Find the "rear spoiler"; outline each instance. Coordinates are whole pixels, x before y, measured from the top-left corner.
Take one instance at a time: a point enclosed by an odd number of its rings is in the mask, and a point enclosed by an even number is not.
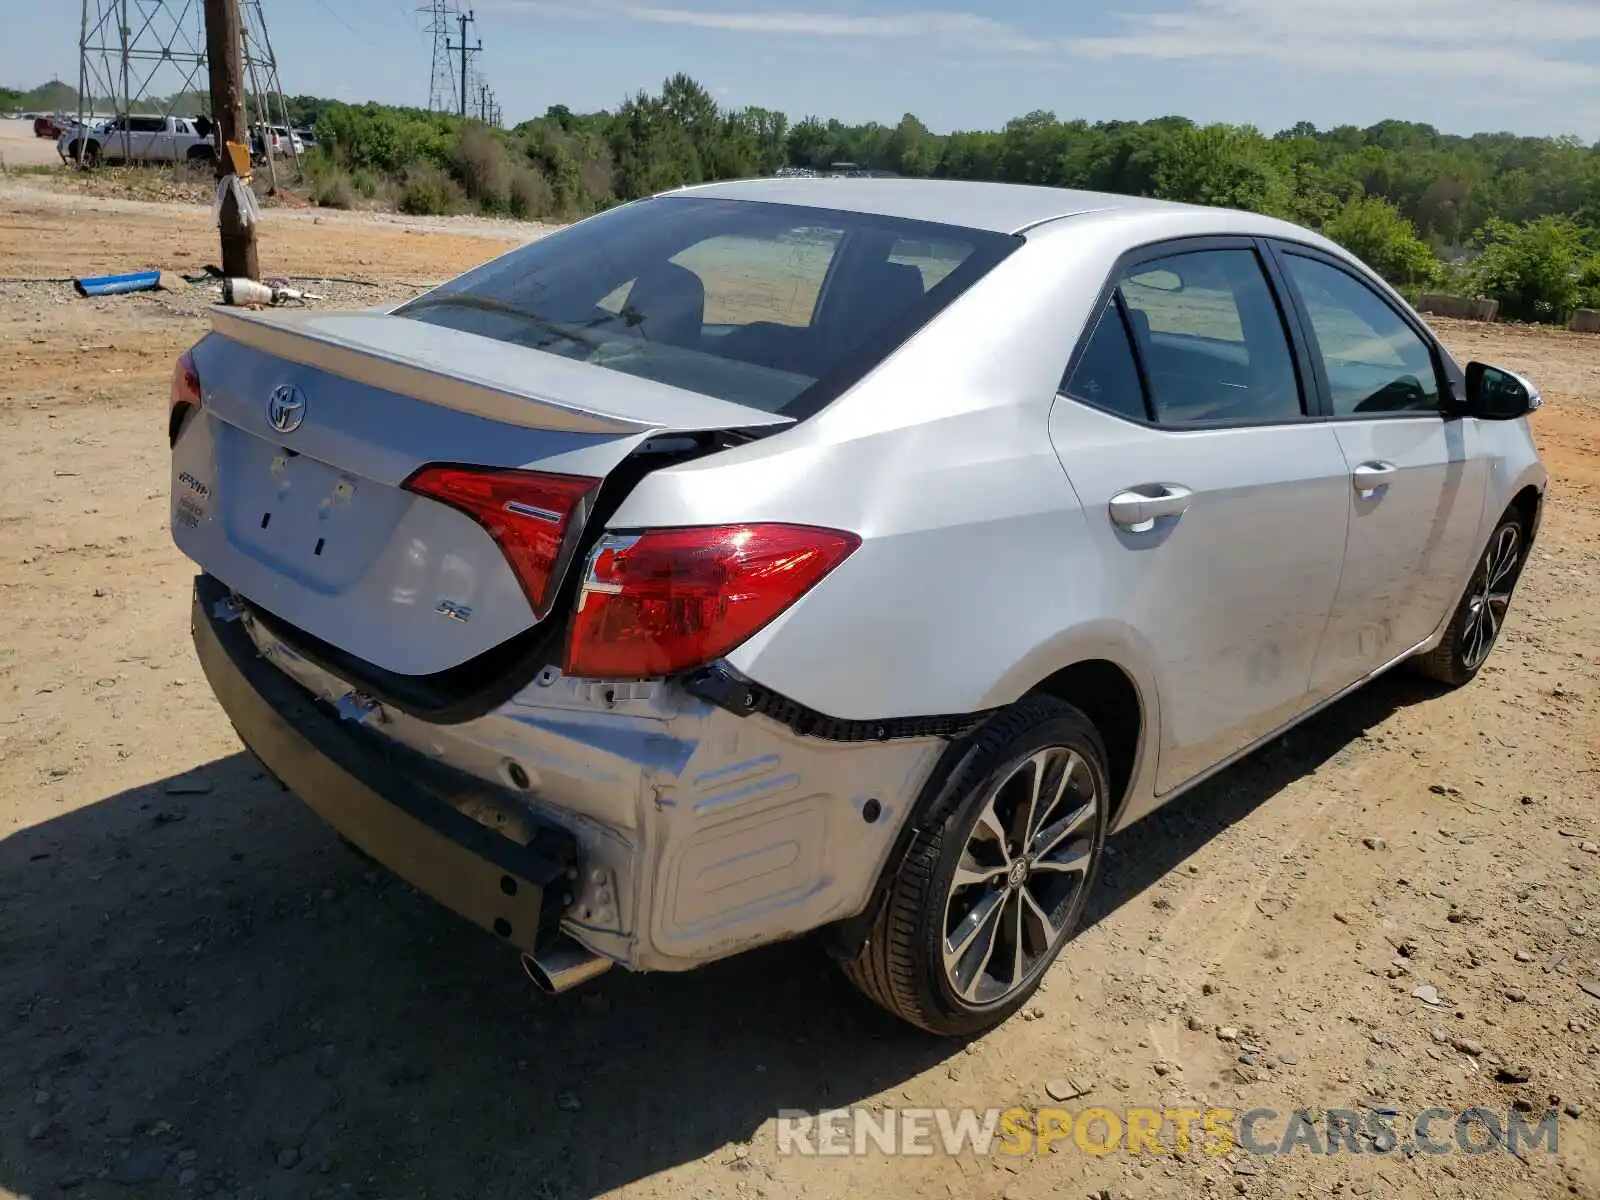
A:
[[[370,310],[280,313],[218,308],[212,315],[216,334],[253,349],[387,391],[516,426],[607,436],[761,428],[792,424],[792,418],[485,337]]]

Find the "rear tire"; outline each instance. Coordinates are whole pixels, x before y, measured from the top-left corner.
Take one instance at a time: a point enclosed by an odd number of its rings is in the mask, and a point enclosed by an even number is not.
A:
[[[945,1036],[972,1035],[1004,1022],[1027,1002],[1079,922],[1102,855],[1111,799],[1106,754],[1101,737],[1083,712],[1055,698],[1032,695],[993,717],[973,735],[967,751],[920,808],[908,848],[864,943],[842,967],[852,983],[880,1006],[926,1031]]]
[[[1516,514],[1508,514],[1497,526],[1479,560],[1442,640],[1434,650],[1411,661],[1414,670],[1448,687],[1460,687],[1471,681],[1488,659],[1506,619],[1513,593],[1525,562],[1528,545],[1526,528]]]

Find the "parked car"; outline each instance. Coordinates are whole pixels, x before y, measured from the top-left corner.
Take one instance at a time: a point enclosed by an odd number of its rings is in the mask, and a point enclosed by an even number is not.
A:
[[[199,566],[191,620],[199,659],[224,711],[269,771],[367,854],[517,948],[541,986],[561,991],[611,965],[678,971],[816,931],[866,995],[924,1030],[967,1035],[1022,1007],[1079,923],[1109,836],[1393,665],[1405,663],[1447,686],[1470,682],[1494,647],[1539,525],[1546,481],[1526,420],[1541,401],[1532,383],[1501,367],[1458,363],[1396,292],[1330,240],[1270,217],[1111,195],[948,181],[784,178],[689,188],[614,209],[516,250],[387,312],[218,313],[214,330],[179,361],[170,412],[173,538]]]
[[[216,147],[209,133],[202,134],[195,121],[188,118],[133,115],[115,117],[103,124],[85,129],[74,127],[62,133],[58,142],[58,150],[64,162],[79,162],[86,164],[134,162],[215,162]]]
[[[78,126],[80,122],[78,117],[60,113],[39,114],[34,117],[33,128],[35,137],[57,139],[64,133]]]
[[[258,162],[264,162],[269,153],[273,156],[297,156],[304,153],[304,143],[299,134],[281,126],[258,126],[253,127],[251,132],[253,157]]]

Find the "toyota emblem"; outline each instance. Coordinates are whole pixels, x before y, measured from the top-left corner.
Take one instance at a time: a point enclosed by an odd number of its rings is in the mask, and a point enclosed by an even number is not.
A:
[[[291,433],[302,424],[306,411],[306,399],[302,391],[294,385],[281,385],[272,392],[267,405],[267,418],[273,429],[281,433]]]

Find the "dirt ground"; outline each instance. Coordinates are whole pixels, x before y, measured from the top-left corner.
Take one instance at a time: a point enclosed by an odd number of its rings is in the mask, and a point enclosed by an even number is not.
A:
[[[505,948],[347,853],[309,811],[258,776],[208,692],[186,637],[189,567],[168,538],[165,402],[172,359],[206,327],[202,292],[80,301],[61,283],[0,283],[0,1146],[0,1196],[465,1197],[705,1196],[1202,1197],[1543,1197],[1600,1195],[1600,807],[1600,337],[1440,323],[1453,349],[1533,374],[1549,401],[1533,423],[1554,479],[1544,529],[1501,646],[1473,686],[1443,695],[1401,674],[1377,682],[1118,838],[1084,932],[1054,969],[1035,1009],[969,1046],[932,1041],[901,1027],[857,997],[810,945],[784,946],[681,977],[611,975],[561,999],[540,998]],[[1337,1109],[1559,1109],[1558,1147],[1448,1155],[1307,1154],[1087,1153],[1068,1140],[1047,1156],[782,1157],[775,1122],[780,1109],[1043,1105],[1062,1079],[1088,1090],[1069,1107]],[[215,256],[204,209],[73,198],[0,181],[0,277],[44,277],[157,265],[192,271]],[[530,234],[526,227],[274,213],[262,231],[268,272],[368,277],[383,286],[329,285],[330,303],[367,304],[455,272]]]
[[[55,140],[36,137],[32,128],[32,122],[9,118],[0,118],[0,165],[9,168],[59,165],[60,159]]]

